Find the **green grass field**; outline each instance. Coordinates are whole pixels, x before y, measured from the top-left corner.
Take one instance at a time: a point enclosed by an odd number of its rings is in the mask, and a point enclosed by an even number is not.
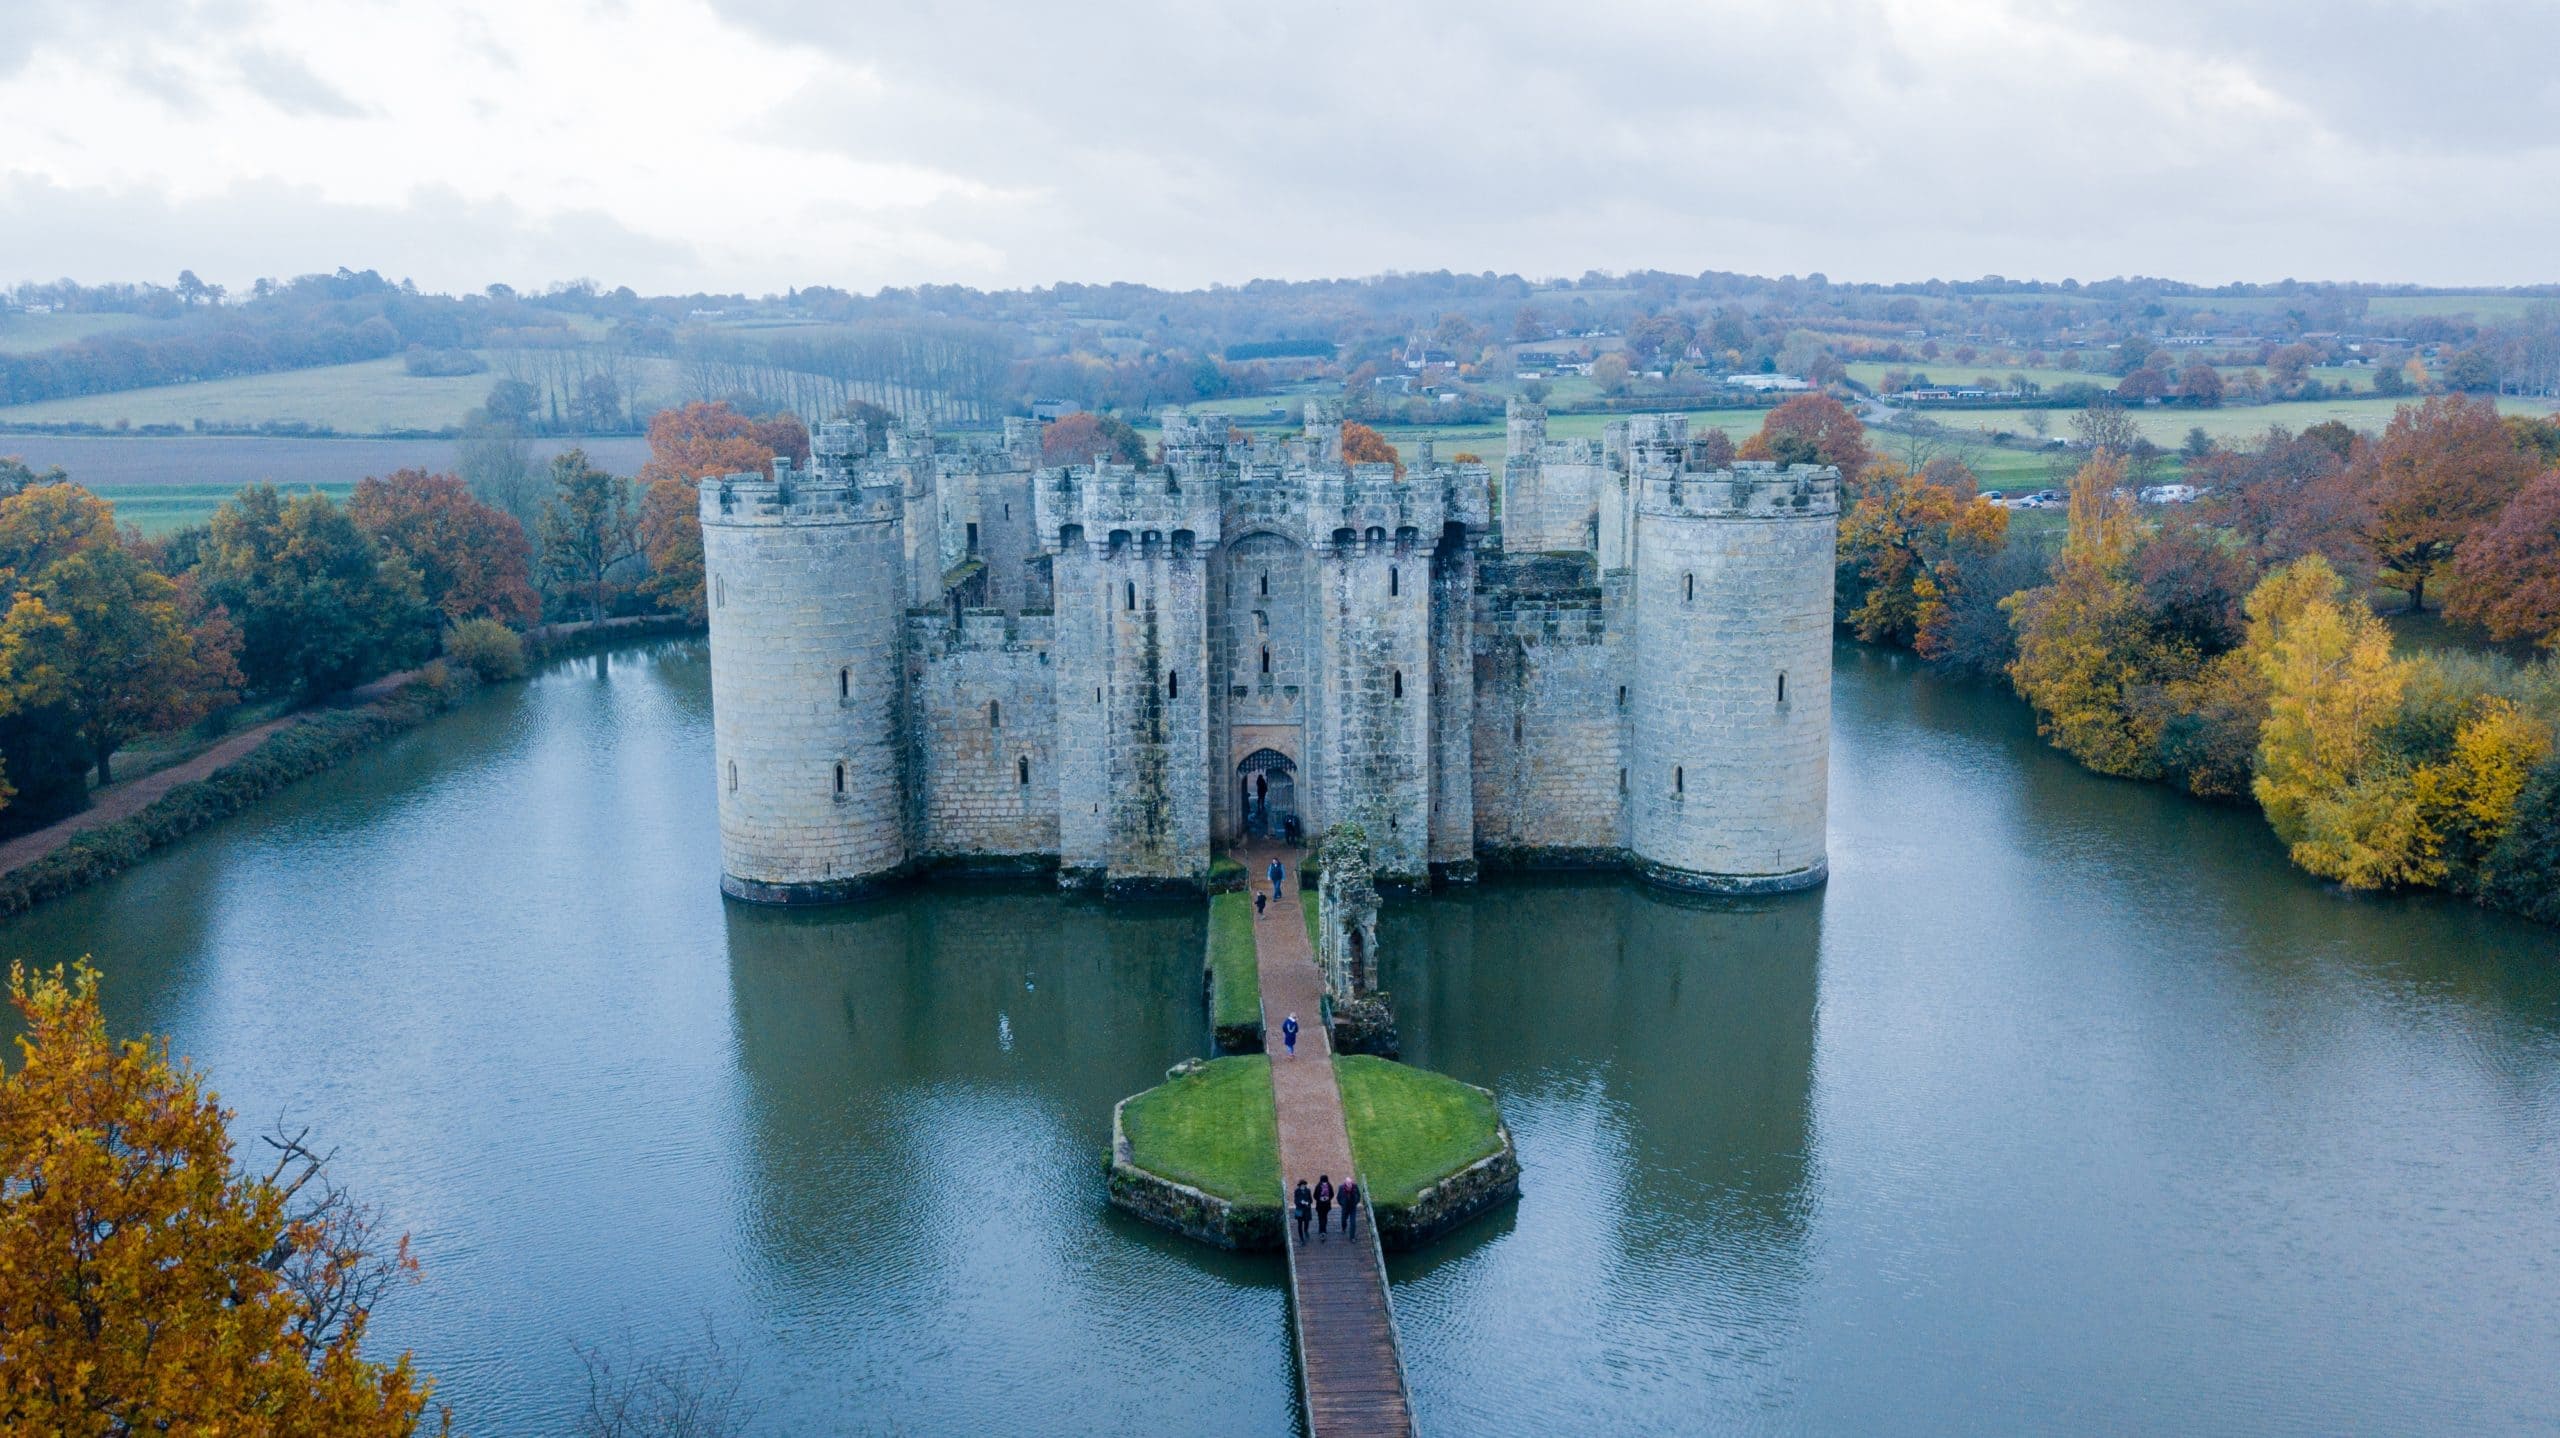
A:
[[[144,316],[110,313],[29,314],[12,312],[0,313],[0,353],[30,353],[85,338],[136,328],[152,323]]]
[[[458,425],[467,411],[483,402],[499,375],[494,372],[452,377],[415,376],[396,358],[68,398],[0,408],[0,424],[192,425],[195,421],[241,426],[272,422],[298,422],[356,434],[446,429]],[[676,378],[672,361],[641,361],[640,382],[643,394],[674,393]]]
[[[1212,1024],[1220,1027],[1253,1025],[1260,1021],[1257,958],[1251,893],[1240,891],[1214,894],[1210,900],[1209,947],[1208,961],[1213,980]]]
[[[1255,1054],[1210,1060],[1197,1074],[1171,1080],[1130,1099],[1122,1111],[1123,1125],[1136,1166],[1235,1202],[1276,1206],[1280,1200],[1276,1115],[1268,1056]]]
[[[94,492],[113,506],[117,523],[137,526],[146,537],[157,538],[189,525],[209,521],[220,504],[237,493],[238,486],[209,484],[101,485],[90,486]],[[287,494],[316,490],[343,504],[352,493],[353,484],[279,485]]]
[[[2425,316],[2467,317],[2483,323],[2511,321],[2522,318],[2533,305],[2554,303],[2552,297],[2503,294],[2471,294],[2430,296],[2377,296],[2369,300],[2366,311],[2368,319],[2401,319]]]
[[[1850,378],[1871,388],[1879,386],[1886,371],[1898,369],[1913,374],[1925,373],[1937,385],[1968,384],[1984,375],[2005,383],[2010,374],[2023,374],[2029,381],[2049,388],[2076,383],[2113,384],[2113,377],[2073,370],[2031,367],[1981,360],[1966,365],[1944,356],[1938,360],[1916,360],[1895,363],[1859,362],[1844,366]]]
[[[1499,1117],[1493,1100],[1481,1090],[1445,1076],[1376,1057],[1352,1055],[1334,1061],[1348,1133],[1359,1176],[1373,1204],[1409,1205],[1422,1189],[1495,1152],[1499,1146]]]
[[[2192,409],[2168,406],[2135,408],[2128,411],[2140,432],[2164,448],[2176,448],[2190,428],[2200,427],[2218,442],[2252,440],[2276,424],[2297,433],[2313,424],[2335,419],[2359,430],[2378,431],[2387,426],[2399,405],[2413,401],[2368,396],[2348,399],[2231,406],[2215,409]],[[2022,409],[1941,411],[1930,416],[1949,428],[2027,434],[2030,413]],[[2554,407],[2550,401],[2502,397],[2497,405],[2505,413],[2549,415]],[[2069,435],[2073,410],[2044,410],[2052,434]]]

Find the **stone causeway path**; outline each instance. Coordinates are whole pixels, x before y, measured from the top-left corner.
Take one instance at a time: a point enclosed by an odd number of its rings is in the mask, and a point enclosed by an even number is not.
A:
[[[1415,1434],[1394,1316],[1373,1217],[1364,1210],[1358,1238],[1348,1241],[1337,1231],[1298,1244],[1288,1196],[1298,1180],[1330,1175],[1337,1186],[1354,1171],[1327,1032],[1321,1022],[1323,982],[1308,940],[1299,893],[1301,851],[1260,842],[1239,852],[1253,886],[1267,892],[1269,863],[1277,856],[1287,868],[1286,897],[1255,921],[1258,979],[1275,1092],[1284,1212],[1303,1400],[1314,1438]],[[1280,1021],[1294,1012],[1301,1024],[1296,1056],[1289,1056],[1280,1038]]]

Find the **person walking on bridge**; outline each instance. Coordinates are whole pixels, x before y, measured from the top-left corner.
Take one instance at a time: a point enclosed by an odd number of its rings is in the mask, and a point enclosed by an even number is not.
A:
[[[1294,1212],[1299,1244],[1305,1243],[1308,1237],[1313,1201],[1309,1185],[1302,1179],[1297,1182],[1293,1197]]]
[[[1326,1233],[1331,1210],[1335,1199],[1335,1191],[1328,1175],[1320,1175],[1313,1194],[1317,1217],[1317,1230],[1320,1236]]]
[[[1346,1239],[1354,1236],[1361,1197],[1361,1191],[1354,1175],[1348,1175],[1337,1191],[1336,1198],[1341,1208]]]

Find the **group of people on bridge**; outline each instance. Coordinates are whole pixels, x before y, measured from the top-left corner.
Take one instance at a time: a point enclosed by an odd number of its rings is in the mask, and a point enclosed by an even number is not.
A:
[[[1348,1239],[1354,1237],[1362,1195],[1355,1176],[1347,1176],[1337,1190],[1328,1175],[1321,1175],[1312,1189],[1303,1178],[1295,1185],[1293,1206],[1298,1243],[1308,1242],[1311,1218],[1320,1242],[1328,1232],[1332,1210],[1338,1204],[1342,1211],[1342,1233]]]

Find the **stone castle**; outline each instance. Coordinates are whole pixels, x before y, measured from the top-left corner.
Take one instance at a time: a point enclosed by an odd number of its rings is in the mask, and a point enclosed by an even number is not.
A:
[[[877,450],[849,423],[821,427],[809,462],[702,484],[723,888],[742,899],[830,901],[916,871],[1053,870],[1063,884],[1122,892],[1202,886],[1215,852],[1259,828],[1316,839],[1345,822],[1362,826],[1382,882],[1467,881],[1483,865],[1627,865],[1664,884],[1730,893],[1800,889],[1825,878],[1832,588],[1838,497],[1834,470],[1745,463],[1714,469],[1678,414],[1613,420],[1599,440],[1552,440],[1540,406],[1512,404],[1497,512],[1491,467],[1422,450],[1409,469],[1343,460],[1338,404],[1314,400],[1298,439],[1248,437],[1217,416],[1164,415],[1160,464],[1044,467],[1033,421],[970,445],[894,429]]]

